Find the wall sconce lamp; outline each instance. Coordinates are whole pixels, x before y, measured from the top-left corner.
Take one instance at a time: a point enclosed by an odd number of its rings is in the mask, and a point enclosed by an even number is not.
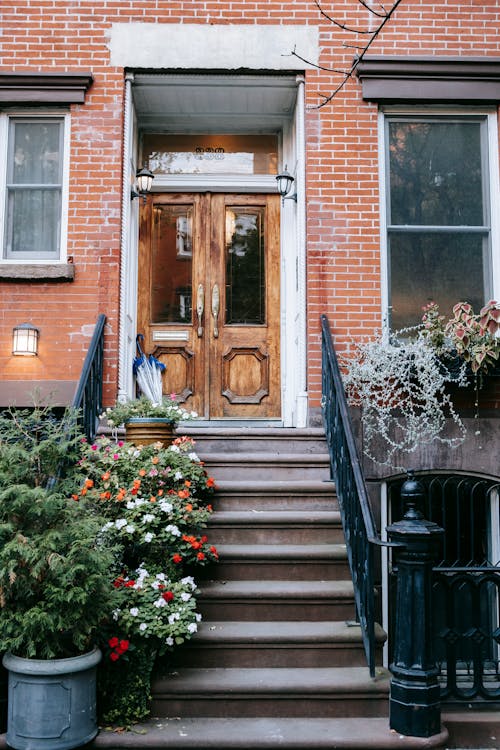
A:
[[[38,349],[39,329],[31,323],[23,323],[13,328],[13,341],[12,354],[18,356],[36,356],[38,353]]]
[[[285,199],[289,199],[293,200],[297,203],[297,195],[296,191],[293,195],[289,195],[289,194],[296,179],[287,171],[287,166],[285,165],[284,171],[276,176],[276,179],[278,187],[278,191],[281,196],[283,205]]]
[[[154,174],[144,165],[136,174],[136,184],[137,190],[131,190],[131,199],[142,196],[145,204],[147,197],[151,190]]]

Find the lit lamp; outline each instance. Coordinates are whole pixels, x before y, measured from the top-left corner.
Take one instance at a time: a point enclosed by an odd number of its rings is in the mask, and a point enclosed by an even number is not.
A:
[[[133,190],[131,192],[131,198],[133,199],[137,197],[142,196],[145,203],[147,196],[150,192],[154,175],[145,165],[136,173],[136,183],[137,191]]]
[[[36,356],[38,352],[38,347],[39,329],[31,323],[25,323],[13,328],[13,346],[12,351],[13,355],[22,356]]]
[[[285,199],[289,199],[297,201],[297,195],[296,191],[293,195],[289,195],[295,180],[293,176],[287,171],[287,166],[285,165],[284,171],[276,176],[276,179],[278,187],[278,191],[281,196],[283,204]]]

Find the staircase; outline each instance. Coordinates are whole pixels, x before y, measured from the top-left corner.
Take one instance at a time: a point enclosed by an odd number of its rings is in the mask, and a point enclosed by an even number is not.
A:
[[[152,720],[144,727],[145,735],[100,733],[94,747],[204,748],[235,750],[253,748],[355,748],[434,747],[446,741],[446,733],[430,739],[402,738],[388,729],[388,673],[380,667],[372,680],[366,666],[359,625],[355,625],[354,599],[334,486],[329,480],[329,461],[323,433],[320,429],[294,430],[275,428],[183,429],[197,441],[196,449],[219,486],[208,538],[219,548],[220,562],[200,584],[203,622],[198,633],[157,676],[153,688]],[[380,648],[386,635],[378,628],[377,639]]]

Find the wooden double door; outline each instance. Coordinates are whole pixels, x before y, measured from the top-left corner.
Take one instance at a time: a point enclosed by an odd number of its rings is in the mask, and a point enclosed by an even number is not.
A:
[[[279,197],[275,195],[250,195],[214,193],[194,194],[152,194],[141,208],[139,243],[138,284],[138,331],[145,335],[145,350],[152,353],[167,366],[164,375],[164,393],[175,393],[179,402],[203,418],[280,418],[280,308]]]

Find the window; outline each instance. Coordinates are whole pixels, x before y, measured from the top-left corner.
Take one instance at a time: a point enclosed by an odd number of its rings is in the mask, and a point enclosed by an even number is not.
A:
[[[2,124],[5,135],[5,196],[3,202],[2,261],[9,263],[17,262],[32,263],[47,261],[56,262],[64,259],[65,251],[63,244],[63,222],[66,193],[66,140],[68,127],[67,116],[24,116],[4,115]]]
[[[395,330],[420,323],[423,306],[430,301],[437,301],[443,314],[450,316],[453,305],[458,301],[468,301],[477,310],[493,295],[493,284],[488,139],[489,120],[487,115],[454,116],[414,116],[385,114],[384,123],[386,196],[388,310],[390,327]]]

